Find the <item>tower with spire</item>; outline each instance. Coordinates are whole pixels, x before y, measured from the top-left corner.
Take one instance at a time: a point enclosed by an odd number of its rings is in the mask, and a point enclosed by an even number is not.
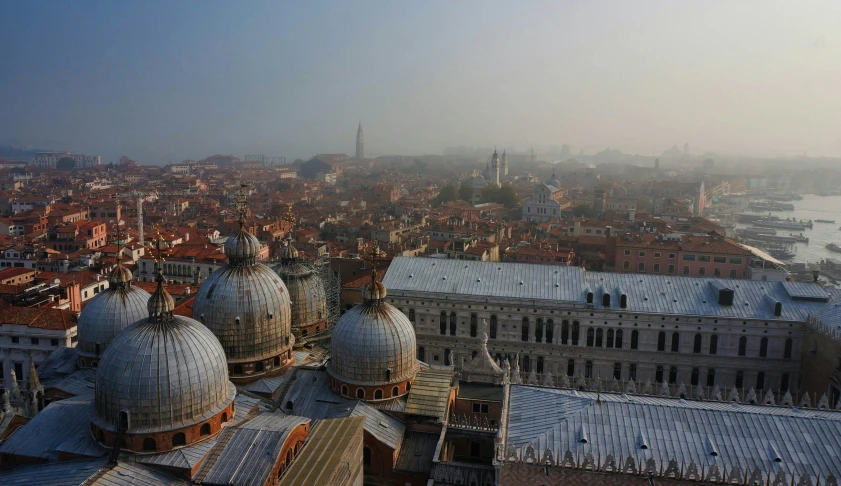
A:
[[[500,171],[499,158],[496,148],[492,156],[489,173],[488,182],[490,184],[500,185]]]
[[[508,171],[509,167],[508,166],[508,162],[507,151],[504,149],[503,153],[501,157],[500,166],[500,175],[503,177],[507,177],[509,172]]]
[[[356,159],[364,159],[364,137],[363,130],[361,124],[361,119],[358,126],[356,141]]]

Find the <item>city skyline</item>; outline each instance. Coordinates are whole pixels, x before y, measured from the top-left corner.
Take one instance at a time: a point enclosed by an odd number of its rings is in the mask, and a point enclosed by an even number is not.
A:
[[[361,117],[368,131],[367,154],[439,154],[446,146],[473,145],[607,147],[645,155],[687,142],[698,150],[749,156],[841,156],[841,138],[834,131],[841,123],[841,107],[832,87],[841,84],[841,35],[834,27],[841,19],[839,4],[816,1],[794,5],[774,4],[758,10],[746,1],[673,5],[661,2],[573,4],[531,4],[519,9],[500,3],[473,4],[300,5],[208,3],[201,11],[184,4],[66,4],[31,3],[3,6],[0,36],[7,48],[0,100],[7,114],[0,123],[0,144],[102,154],[109,161],[126,154],[144,162],[160,164],[207,154],[272,153],[292,159],[322,152],[354,152],[353,126]]]

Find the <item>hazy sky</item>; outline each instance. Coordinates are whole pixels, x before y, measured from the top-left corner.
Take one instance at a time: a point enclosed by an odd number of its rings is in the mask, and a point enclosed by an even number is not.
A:
[[[286,2],[4,1],[0,6],[0,142],[102,154],[106,162],[125,154],[149,164],[211,155],[257,153],[301,158],[319,152],[353,152],[356,123],[362,118],[368,154],[439,153],[448,145],[527,147],[564,143],[587,150],[608,147],[646,154],[688,142],[692,151],[708,150],[753,155],[841,155],[841,1],[768,0],[505,2],[471,1]]]

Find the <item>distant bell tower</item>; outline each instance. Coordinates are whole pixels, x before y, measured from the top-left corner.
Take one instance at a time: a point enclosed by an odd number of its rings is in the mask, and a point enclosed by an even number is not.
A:
[[[491,159],[489,177],[488,183],[500,186],[500,176],[499,157],[495,147],[495,149]]]
[[[363,131],[360,120],[358,127],[356,139],[356,159],[364,159],[364,136]]]
[[[500,175],[503,176],[508,176],[508,162],[507,151],[504,149],[503,153],[501,157],[500,168]]]

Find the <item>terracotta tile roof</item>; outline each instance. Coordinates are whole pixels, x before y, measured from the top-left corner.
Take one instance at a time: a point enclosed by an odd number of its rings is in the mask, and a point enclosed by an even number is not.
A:
[[[34,328],[54,330],[68,330],[76,327],[76,315],[70,311],[45,308],[35,308],[8,306],[0,314],[0,323],[12,325],[22,325]]]

